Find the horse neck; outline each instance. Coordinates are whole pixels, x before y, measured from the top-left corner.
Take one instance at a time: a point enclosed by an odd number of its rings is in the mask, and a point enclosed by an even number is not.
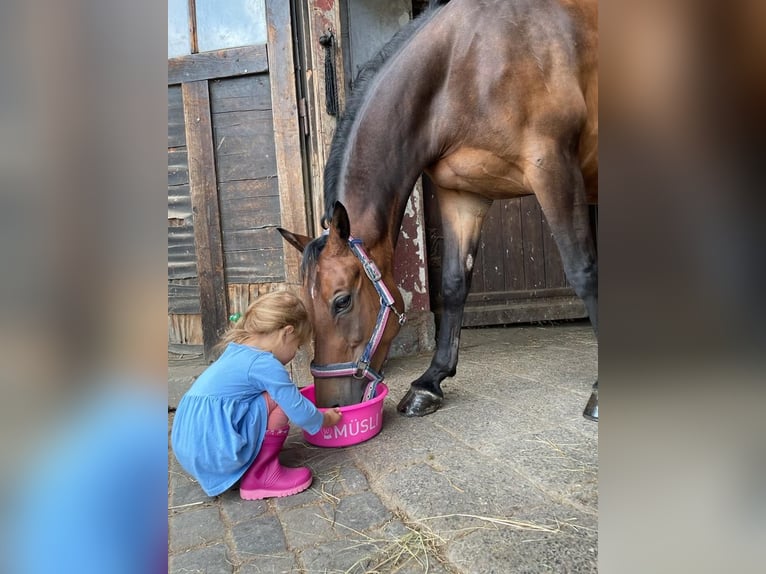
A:
[[[427,59],[410,58],[406,63],[389,62],[371,82],[364,102],[360,108],[350,132],[342,167],[338,196],[348,210],[353,233],[362,238],[370,247],[380,244],[395,246],[407,202],[417,178],[437,153],[438,136],[425,110],[431,106],[436,87],[429,81]],[[405,53],[393,58],[406,58]]]

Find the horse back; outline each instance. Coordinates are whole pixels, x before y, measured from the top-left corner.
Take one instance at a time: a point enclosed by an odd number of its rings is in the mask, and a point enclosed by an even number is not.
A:
[[[598,164],[598,57],[597,2],[593,0],[484,1],[472,2],[454,0],[442,8],[442,14],[423,32],[433,37],[420,40],[441,43],[438,49],[450,56],[443,66],[432,66],[430,79],[438,88],[433,95],[432,114],[437,125],[433,131],[442,138],[439,157],[427,170],[438,186],[476,191],[494,199],[532,193],[525,184],[524,171],[529,168],[530,157],[543,149],[555,148],[576,156],[584,178],[589,201],[596,203]]]

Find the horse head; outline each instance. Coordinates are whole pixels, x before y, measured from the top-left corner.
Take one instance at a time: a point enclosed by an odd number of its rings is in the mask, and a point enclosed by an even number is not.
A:
[[[360,238],[352,236],[348,214],[341,202],[336,202],[328,229],[319,237],[314,239],[277,228],[285,240],[303,253],[301,272],[304,300],[315,329],[315,351],[312,369],[316,390],[316,404],[321,407],[342,406],[358,403],[368,397],[382,377],[381,370],[392,341],[404,320],[402,297],[395,285],[390,245],[365,245]]]

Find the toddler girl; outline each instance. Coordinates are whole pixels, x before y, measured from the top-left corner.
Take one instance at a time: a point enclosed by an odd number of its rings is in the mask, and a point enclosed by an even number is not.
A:
[[[319,411],[292,383],[284,366],[293,359],[299,347],[310,340],[312,327],[302,301],[292,293],[281,291],[261,295],[249,306],[245,314],[224,334],[220,346],[226,350],[200,375],[178,404],[171,434],[172,447],[179,462],[198,482],[208,495],[215,496],[227,490],[239,480],[240,497],[250,500],[292,495],[307,489],[313,480],[309,468],[287,468],[280,465],[278,455],[288,435],[288,419],[312,434],[339,422],[341,414],[338,408]]]

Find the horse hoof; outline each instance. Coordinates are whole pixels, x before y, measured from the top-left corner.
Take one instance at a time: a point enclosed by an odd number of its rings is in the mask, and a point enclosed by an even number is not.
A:
[[[583,412],[583,416],[587,419],[598,423],[598,388],[594,384],[594,388],[591,395],[589,400]]]
[[[410,417],[423,416],[436,412],[441,406],[443,401],[442,397],[430,391],[423,389],[410,388],[405,396],[400,402],[397,407],[398,412],[404,416]]]

